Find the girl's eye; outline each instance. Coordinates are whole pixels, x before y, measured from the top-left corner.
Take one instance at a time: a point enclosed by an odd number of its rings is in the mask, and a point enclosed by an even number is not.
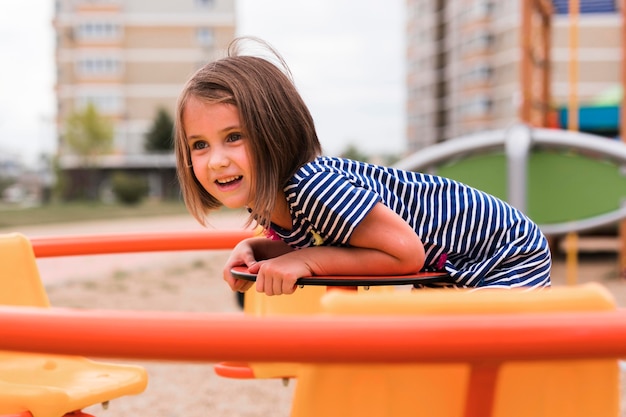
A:
[[[200,150],[204,149],[208,147],[208,144],[205,142],[201,141],[197,141],[193,143],[192,148],[192,149],[196,150]]]
[[[238,133],[234,133],[227,136],[227,142],[235,142],[242,139],[242,135]]]

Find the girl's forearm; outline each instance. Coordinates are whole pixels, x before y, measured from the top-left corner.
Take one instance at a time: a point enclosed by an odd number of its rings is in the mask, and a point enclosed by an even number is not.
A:
[[[363,248],[329,247],[310,247],[284,255],[290,257],[297,257],[307,265],[312,275],[393,275],[413,273],[419,271],[423,266],[423,259],[418,256],[401,258],[379,250]]]

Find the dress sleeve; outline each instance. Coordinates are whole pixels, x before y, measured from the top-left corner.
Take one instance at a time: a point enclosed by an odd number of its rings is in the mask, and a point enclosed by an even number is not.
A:
[[[316,233],[320,235],[326,245],[348,245],[353,231],[380,199],[379,195],[373,191],[361,185],[340,173],[323,171],[303,178],[287,187],[287,198],[290,202],[297,220],[310,223]]]

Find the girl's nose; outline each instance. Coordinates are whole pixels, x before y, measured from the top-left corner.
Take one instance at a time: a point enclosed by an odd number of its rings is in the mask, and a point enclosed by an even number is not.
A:
[[[208,163],[209,168],[213,169],[217,169],[225,167],[229,165],[230,160],[227,154],[224,150],[217,148],[216,150],[214,147],[211,151]]]

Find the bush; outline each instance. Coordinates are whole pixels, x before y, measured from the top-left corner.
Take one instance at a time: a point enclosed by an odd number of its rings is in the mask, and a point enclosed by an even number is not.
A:
[[[16,182],[15,179],[7,177],[0,176],[0,200],[2,200],[5,192],[8,189]]]
[[[149,189],[147,181],[143,178],[135,175],[130,175],[122,172],[118,172],[113,174],[111,179],[112,191],[118,201],[123,204],[130,205],[134,205],[140,203],[148,194]]]

